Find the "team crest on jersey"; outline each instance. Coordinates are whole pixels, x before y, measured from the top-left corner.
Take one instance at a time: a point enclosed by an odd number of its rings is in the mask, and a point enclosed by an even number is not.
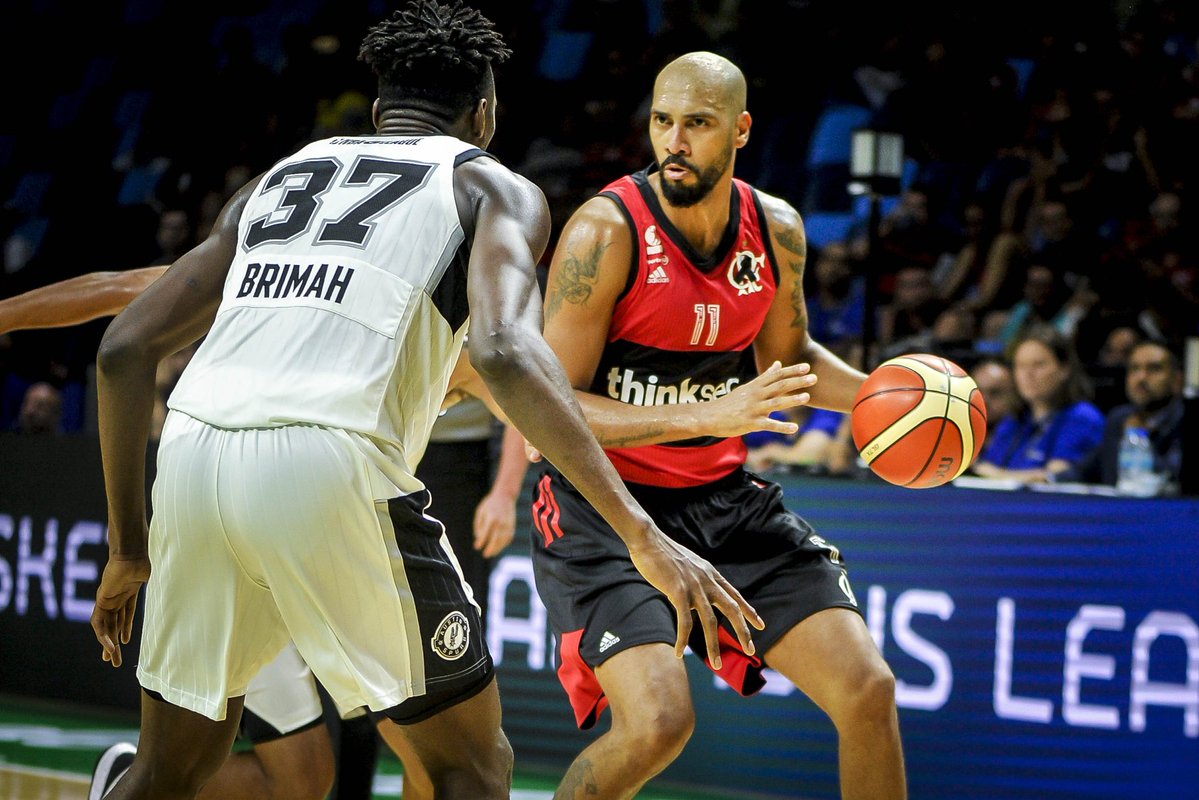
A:
[[[434,650],[442,658],[446,660],[456,660],[466,653],[469,642],[469,624],[466,616],[457,610],[447,615],[440,623],[431,641]]]
[[[761,270],[765,263],[765,254],[756,254],[749,250],[743,250],[737,252],[730,261],[728,271],[728,279],[731,285],[738,289],[738,296],[744,296],[760,292],[764,288],[761,282]]]

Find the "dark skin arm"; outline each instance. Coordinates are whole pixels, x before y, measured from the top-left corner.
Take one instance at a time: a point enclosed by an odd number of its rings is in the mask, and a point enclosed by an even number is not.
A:
[[[223,209],[208,238],[186,254],[120,313],[107,329],[96,356],[101,453],[108,498],[109,528],[109,559],[102,575],[91,624],[104,650],[103,658],[119,668],[123,660],[120,645],[129,643],[140,588],[149,577],[151,567],[148,555],[144,464],[154,398],[156,367],[161,359],[198,340],[208,331],[220,302],[224,280],[236,250],[238,217],[257,179],[237,193]]]
[[[0,301],[0,334],[21,329],[53,328],[75,325],[118,313],[167,270],[167,266],[155,266],[118,272],[110,271],[94,272],[41,287]]]
[[[513,425],[580,490],[628,546],[634,566],[674,605],[679,623],[675,655],[682,656],[692,628],[692,610],[698,614],[707,639],[708,655],[714,664],[720,664],[715,606],[730,620],[743,646],[753,652],[746,620],[760,628],[763,623],[735,589],[706,562],[667,538],[633,499],[589,429],[563,367],[541,333],[541,300],[534,268],[548,241],[550,221],[544,197],[535,186],[489,159],[476,159],[458,168],[454,176],[460,216],[472,242],[468,287],[471,315],[470,358],[492,397]]]

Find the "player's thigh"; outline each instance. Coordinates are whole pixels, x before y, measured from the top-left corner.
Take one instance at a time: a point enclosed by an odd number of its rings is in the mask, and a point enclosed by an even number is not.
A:
[[[292,732],[283,736],[255,745],[254,750],[276,796],[294,798],[324,796],[333,782],[336,770],[331,739],[328,729],[322,720],[316,724]]]
[[[137,754],[129,775],[137,786],[148,787],[151,794],[181,787],[197,788],[218,770],[228,756],[236,735],[242,708],[241,697],[229,698],[226,719],[216,721],[143,692],[141,702],[141,727]]]
[[[381,736],[401,758],[415,756],[421,767],[436,781],[439,776],[462,768],[465,762],[472,762],[474,767],[491,774],[510,773],[512,761],[511,748],[501,728],[501,710],[496,682],[492,678],[483,689],[468,699],[444,709],[421,721],[403,725],[382,717],[378,726]]]
[[[841,704],[852,700],[866,687],[891,680],[891,671],[874,642],[860,614],[848,608],[829,608],[808,617],[793,627],[765,653],[765,662],[784,675],[827,713],[833,714]]]
[[[690,728],[695,716],[685,662],[675,656],[673,645],[662,643],[649,643],[623,650],[596,666],[595,675],[609,702],[614,725],[624,726],[633,730],[647,732],[664,726]]]

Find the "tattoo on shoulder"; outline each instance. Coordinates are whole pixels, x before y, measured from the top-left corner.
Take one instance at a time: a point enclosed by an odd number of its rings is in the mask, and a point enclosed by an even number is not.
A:
[[[585,305],[590,297],[598,276],[599,263],[610,242],[592,244],[589,252],[582,256],[569,249],[560,264],[556,278],[550,290],[546,312],[546,316],[553,316],[560,308],[564,301],[577,305]]]
[[[802,287],[803,276],[806,260],[806,238],[802,235],[786,228],[777,232],[775,236],[780,245],[798,258],[788,259],[788,264],[794,276],[791,293],[791,302],[794,315],[790,327],[806,329],[808,325],[808,319]]]
[[[580,758],[574,762],[564,777],[555,795],[555,800],[574,800],[579,797],[599,797],[599,788],[592,764],[588,759]]]
[[[799,263],[802,269],[803,259],[806,259],[806,238],[802,235],[786,229],[776,231],[775,236],[777,240],[786,250],[801,257]]]

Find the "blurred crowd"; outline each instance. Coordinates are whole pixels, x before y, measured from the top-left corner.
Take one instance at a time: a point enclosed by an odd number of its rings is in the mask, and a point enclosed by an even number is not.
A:
[[[966,367],[986,393],[993,433],[1006,415],[1037,428],[1039,377],[1021,377],[1020,346],[1052,330],[1062,342],[1063,367],[1077,364],[1077,398],[1094,407],[1098,421],[1130,401],[1127,362],[1138,342],[1160,342],[1179,371],[1187,338],[1199,336],[1199,255],[1194,224],[1197,163],[1187,149],[1199,136],[1199,6],[1179,0],[1091,3],[1083,15],[1065,3],[929,2],[887,7],[858,0],[483,0],[475,4],[501,28],[515,54],[498,75],[499,125],[492,151],[546,191],[556,231],[579,204],[611,180],[652,162],[646,129],[653,73],[670,58],[695,49],[716,51],[740,64],[750,83],[751,143],[737,155],[737,176],[790,201],[809,221],[807,295],[813,336],[867,368],[901,352],[936,352]],[[56,78],[16,83],[9,107],[23,110],[0,130],[0,236],[4,243],[0,298],[87,272],[168,263],[205,235],[226,198],[303,140],[370,131],[371,76],[356,58],[360,35],[390,4],[268,0],[173,7],[162,0],[80,5],[44,0],[5,6],[12,27],[53,45]],[[103,320],[76,328],[0,335],[0,427],[77,432],[95,427],[92,369]],[[885,198],[876,230],[862,202],[847,192],[848,159],[827,156],[819,130],[844,108],[862,124],[901,132],[905,155],[901,190]],[[789,440],[753,439],[755,467],[794,465],[839,473],[855,469],[844,416],[803,410],[801,434]],[[186,357],[164,367],[159,387],[167,393]]]

